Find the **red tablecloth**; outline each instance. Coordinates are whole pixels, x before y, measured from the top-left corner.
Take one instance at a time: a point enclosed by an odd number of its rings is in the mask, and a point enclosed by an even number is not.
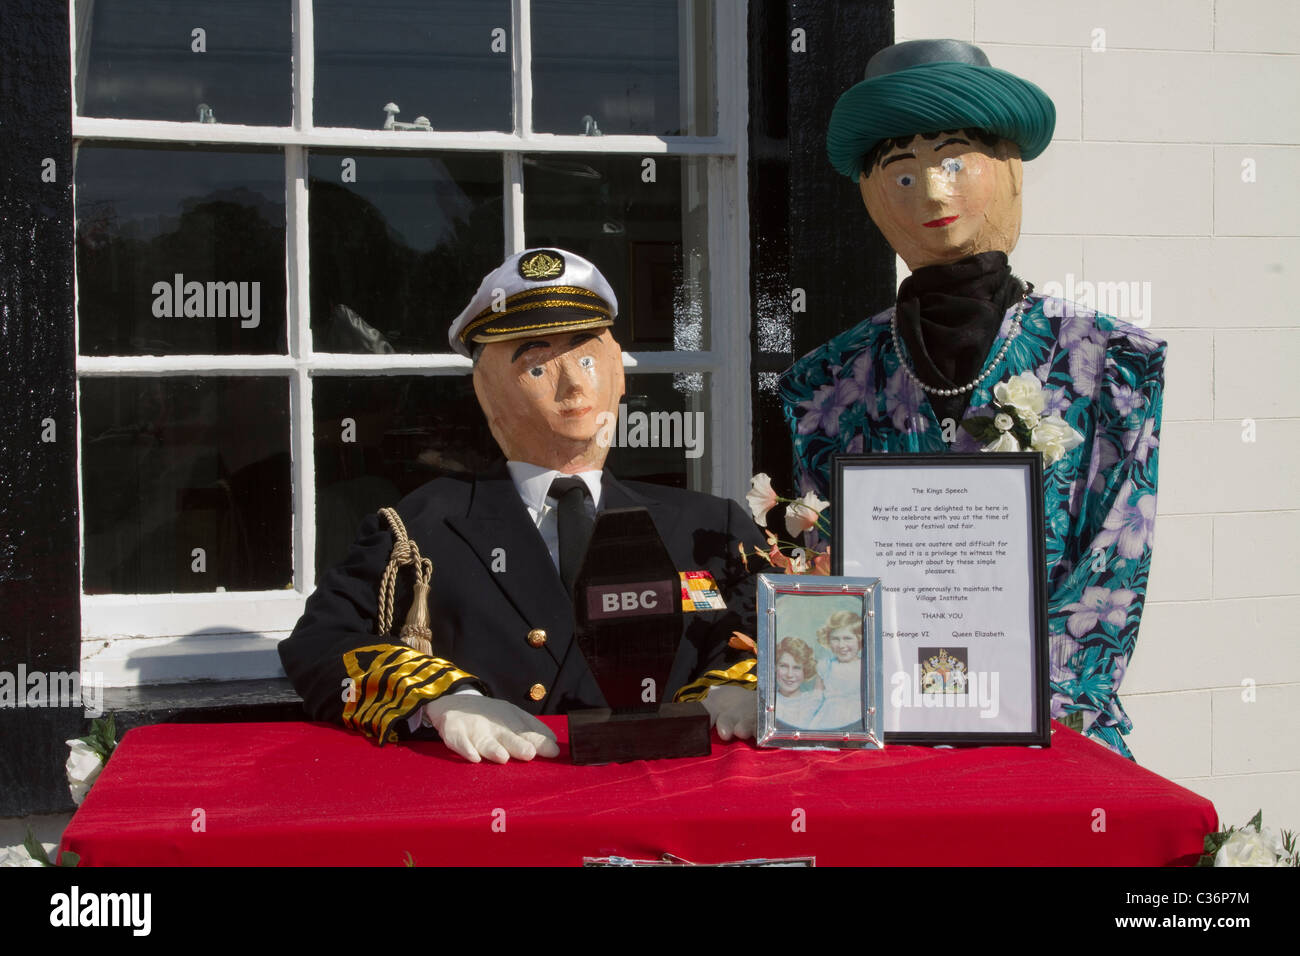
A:
[[[898,746],[876,751],[808,752],[756,748],[747,742],[713,743],[711,756],[592,767],[569,764],[565,719],[549,718],[561,742],[561,757],[524,763],[469,765],[436,742],[377,746],[352,732],[322,724],[290,723],[149,726],[128,732],[63,836],[62,848],[80,853],[83,865],[401,865],[409,852],[416,864],[580,864],[584,857],[660,858],[666,852],[693,862],[721,862],[760,857],[815,857],[817,865],[1060,864],[1150,865],[1193,862],[1217,819],[1212,803],[1057,725],[1050,749],[1013,748],[936,749]]]

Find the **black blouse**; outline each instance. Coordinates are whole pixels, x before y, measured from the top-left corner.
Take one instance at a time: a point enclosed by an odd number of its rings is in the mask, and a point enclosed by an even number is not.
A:
[[[937,388],[961,387],[979,375],[1007,310],[1025,294],[1022,281],[1012,275],[1005,252],[995,251],[970,256],[956,262],[923,267],[912,273],[900,286],[897,307],[898,330],[911,365],[922,382]],[[947,417],[959,422],[966,410],[972,392],[954,396],[927,396],[941,423]]]

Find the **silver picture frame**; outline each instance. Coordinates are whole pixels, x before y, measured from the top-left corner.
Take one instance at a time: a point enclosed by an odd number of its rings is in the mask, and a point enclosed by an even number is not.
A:
[[[758,575],[757,708],[757,745],[768,747],[824,749],[883,749],[883,693],[880,579],[839,576],[762,574]],[[851,653],[855,633],[859,644],[856,654]]]

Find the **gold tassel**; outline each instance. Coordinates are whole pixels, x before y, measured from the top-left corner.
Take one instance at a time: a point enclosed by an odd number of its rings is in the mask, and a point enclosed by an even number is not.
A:
[[[428,602],[429,582],[418,580],[415,582],[412,603],[400,633],[401,641],[420,653],[432,656],[431,639],[432,635],[429,619]]]
[[[402,520],[394,509],[384,507],[379,513],[387,522],[393,531],[395,542],[391,556],[380,583],[378,624],[379,636],[387,636],[392,626],[397,572],[402,565],[412,565],[415,572],[412,603],[400,632],[401,641],[419,653],[432,656],[430,616],[428,606],[428,597],[433,569],[431,560],[422,556],[415,541],[409,538]]]

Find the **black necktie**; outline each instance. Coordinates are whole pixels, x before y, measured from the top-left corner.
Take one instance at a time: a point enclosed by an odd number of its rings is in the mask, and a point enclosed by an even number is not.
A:
[[[586,501],[589,490],[585,481],[577,477],[560,477],[553,480],[548,494],[557,500],[557,518],[560,576],[565,587],[572,595],[574,582],[589,542],[594,522],[587,514]]]

